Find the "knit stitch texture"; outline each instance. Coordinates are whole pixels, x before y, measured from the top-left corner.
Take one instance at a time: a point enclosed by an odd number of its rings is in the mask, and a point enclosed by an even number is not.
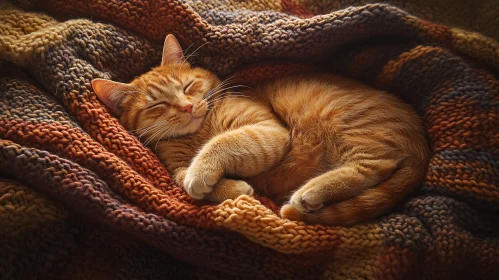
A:
[[[491,1],[476,1],[469,5],[460,1],[379,1],[263,0],[239,1],[153,0],[20,0],[15,4],[1,4],[0,14],[0,279],[319,279],[499,279],[499,82],[498,7]],[[276,206],[267,198],[244,196],[215,205],[194,201],[174,183],[157,157],[119,124],[93,92],[90,81],[95,78],[108,78],[125,82],[159,64],[163,38],[170,33],[174,34],[185,49],[200,49],[191,61],[224,77],[236,74],[238,82],[251,85],[272,77],[319,70],[342,73],[398,95],[416,108],[423,119],[432,151],[426,178],[421,188],[390,213],[376,220],[350,227],[329,227],[285,220],[279,216]],[[468,17],[480,14],[474,21]]]

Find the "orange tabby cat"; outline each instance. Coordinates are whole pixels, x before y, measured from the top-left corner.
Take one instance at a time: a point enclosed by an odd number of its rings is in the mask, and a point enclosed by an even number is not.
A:
[[[252,98],[231,98],[225,90],[226,84],[221,82],[213,73],[203,69],[191,67],[184,57],[180,46],[173,35],[166,36],[161,65],[127,84],[100,79],[93,80],[92,85],[99,98],[119,117],[122,124],[143,139],[145,144],[156,148],[173,178],[192,198],[218,202],[244,194],[253,195],[253,189],[284,204],[280,213],[285,218],[332,225],[349,225],[376,217],[388,211],[419,184],[424,176],[428,158],[428,149],[420,120],[412,109],[392,95],[374,89],[353,80],[333,75],[314,75],[283,78],[243,92]]]

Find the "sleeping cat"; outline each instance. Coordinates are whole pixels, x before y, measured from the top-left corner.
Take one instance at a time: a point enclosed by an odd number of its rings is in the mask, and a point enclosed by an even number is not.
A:
[[[194,199],[218,202],[244,194],[253,195],[253,190],[284,204],[281,209],[281,217],[313,223],[332,225],[350,225],[376,217],[388,211],[420,184],[425,174],[429,153],[421,122],[413,110],[395,97],[350,79],[329,74],[295,76],[268,82],[256,88],[243,91],[250,98],[243,98],[228,94],[226,82],[221,82],[216,75],[204,69],[191,67],[183,55],[182,49],[173,35],[168,35],[165,40],[161,65],[126,84],[102,79],[93,79],[92,85],[99,98],[119,117],[120,123],[140,137],[145,144],[155,148],[175,181]]]

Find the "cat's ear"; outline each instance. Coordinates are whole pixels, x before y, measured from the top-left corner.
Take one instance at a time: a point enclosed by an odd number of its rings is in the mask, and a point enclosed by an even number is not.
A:
[[[174,35],[170,34],[168,35],[167,35],[165,39],[163,48],[162,61],[161,65],[170,64],[181,63],[185,63],[185,58],[181,47]]]
[[[123,112],[123,103],[125,99],[122,95],[130,95],[130,91],[136,91],[133,86],[126,84],[103,79],[93,79],[91,82],[93,88],[98,97],[106,106],[112,110],[112,112],[118,116],[121,116]]]

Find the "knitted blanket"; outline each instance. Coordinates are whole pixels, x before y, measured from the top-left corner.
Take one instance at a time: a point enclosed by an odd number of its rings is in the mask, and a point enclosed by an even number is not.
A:
[[[498,7],[491,1],[440,1],[384,1],[368,4],[376,1],[264,0],[239,1],[121,0],[23,0],[14,5],[0,6],[0,279],[354,279],[499,279],[499,82]],[[307,71],[332,71],[348,75],[398,95],[414,106],[423,119],[432,152],[427,175],[422,187],[390,213],[376,220],[350,227],[325,227],[282,219],[275,204],[267,198],[244,196],[215,205],[193,201],[174,182],[156,156],[121,126],[94,94],[90,82],[93,78],[109,78],[125,82],[159,64],[163,38],[173,32],[184,48],[199,49],[190,61],[225,77],[236,73],[239,82],[250,84],[272,77]]]

